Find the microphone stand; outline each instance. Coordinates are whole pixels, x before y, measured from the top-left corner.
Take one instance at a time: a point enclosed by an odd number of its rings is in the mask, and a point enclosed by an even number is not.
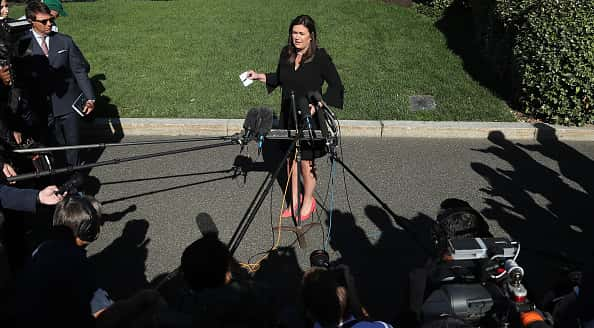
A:
[[[230,240],[228,246],[231,254],[234,254],[245,235],[249,227],[253,221],[259,209],[265,200],[270,190],[289,156],[295,148],[298,141],[296,137],[292,142],[288,150],[274,171],[274,173],[269,172],[262,183],[249,207]]]
[[[24,174],[20,174],[16,176],[6,178],[6,182],[20,181],[65,173],[67,173],[106,165],[119,164],[125,162],[169,155],[193,151],[213,148],[232,145],[235,145],[240,141],[236,140],[230,140],[224,142],[206,145],[197,146],[179,149],[148,154],[120,158],[88,164],[66,167],[62,168]]]
[[[180,143],[204,141],[225,140],[233,140],[237,136],[226,136],[222,137],[207,137],[187,138],[183,138],[164,140],[155,140],[131,142],[111,143],[103,143],[80,145],[50,147],[30,148],[16,149],[10,150],[14,153],[18,153],[22,154],[27,153],[50,152],[55,151],[82,149],[105,148],[110,147],[133,146],[144,145],[163,144],[172,143]]]
[[[275,227],[272,229],[277,229],[294,232],[296,234],[299,246],[302,248],[307,248],[307,243],[304,235],[314,226],[320,224],[316,222],[311,222],[306,224],[302,224],[300,215],[302,204],[299,196],[301,193],[301,164],[302,160],[301,155],[301,140],[304,136],[304,129],[300,126],[297,113],[295,95],[294,91],[291,91],[291,108],[295,125],[296,136],[295,137],[296,164],[297,176],[297,211],[291,201],[290,205],[294,220],[295,226],[285,226]],[[287,178],[292,180],[292,175]],[[311,140],[313,143],[313,135]],[[308,110],[307,108],[301,110]]]
[[[294,150],[296,152],[297,178],[297,189],[299,193],[300,187],[301,148],[301,138],[303,138],[303,130],[299,128],[294,92],[292,90],[291,95],[291,108],[296,127],[296,132],[289,148],[273,173],[269,172],[260,187],[233,235],[228,245],[231,254],[234,254],[254,219],[281,170]],[[292,202],[290,204],[294,220],[294,226],[277,226],[272,228],[272,230],[278,230],[294,232],[296,234],[298,243],[301,248],[307,248],[307,243],[304,235],[314,226],[320,223],[314,223],[302,224],[301,219],[299,214],[301,206],[299,197],[297,197],[298,201],[297,206],[297,212],[295,212]],[[293,178],[288,175],[288,179]]]
[[[296,152],[296,159],[297,183],[297,215],[292,203],[293,195],[291,198],[291,202],[290,204],[292,213],[298,227],[301,223],[300,217],[301,201],[299,196],[301,193],[300,182],[301,178],[300,174],[301,162],[301,137],[304,130],[300,129],[297,112],[296,105],[295,95],[294,91],[291,91],[291,108],[295,125],[296,137],[295,136],[296,144],[295,150]],[[292,175],[287,178],[292,180]]]

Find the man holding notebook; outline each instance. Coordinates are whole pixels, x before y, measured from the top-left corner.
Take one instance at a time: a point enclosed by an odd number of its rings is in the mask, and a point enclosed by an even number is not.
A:
[[[33,131],[42,129],[46,118],[48,131],[45,135],[41,134],[40,138],[51,145],[76,145],[80,143],[79,124],[80,117],[90,114],[95,105],[95,96],[91,82],[88,76],[90,66],[77,46],[69,36],[51,31],[53,18],[47,5],[38,1],[30,1],[26,8],[26,16],[32,25],[32,29],[25,37],[30,39],[28,54],[20,67],[23,72],[24,88],[23,106],[26,112],[30,113],[31,119],[27,119]],[[65,165],[79,165],[80,161],[78,149],[65,152]],[[64,165],[58,161],[57,167]]]

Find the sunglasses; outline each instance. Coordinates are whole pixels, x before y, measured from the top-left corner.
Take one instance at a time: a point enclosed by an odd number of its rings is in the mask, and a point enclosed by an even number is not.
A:
[[[36,20],[33,21],[38,22],[42,24],[42,25],[46,25],[49,22],[53,24],[54,22],[54,18],[48,18],[50,19]]]

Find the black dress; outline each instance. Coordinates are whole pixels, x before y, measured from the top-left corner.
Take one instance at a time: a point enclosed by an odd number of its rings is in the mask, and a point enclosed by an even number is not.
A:
[[[318,48],[313,57],[303,61],[296,71],[294,68],[294,63],[289,62],[288,47],[285,47],[281,52],[279,61],[276,72],[266,74],[266,83],[269,92],[272,92],[276,87],[280,86],[282,90],[281,107],[279,122],[279,128],[284,129],[295,129],[295,123],[293,117],[291,101],[291,90],[295,93],[296,104],[303,103],[301,100],[306,99],[309,92],[317,92],[321,94],[323,82],[327,82],[327,88],[326,93],[322,97],[328,105],[339,108],[343,108],[344,93],[344,89],[340,78],[331,58],[323,48]],[[325,145],[323,141],[317,141],[312,144],[308,142],[301,143],[302,159],[309,160],[323,156],[325,153]],[[316,113],[312,118],[312,129],[319,129]]]

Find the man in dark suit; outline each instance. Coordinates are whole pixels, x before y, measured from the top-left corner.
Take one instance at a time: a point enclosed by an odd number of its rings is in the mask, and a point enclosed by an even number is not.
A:
[[[95,107],[95,94],[88,74],[90,67],[80,50],[69,36],[51,31],[53,19],[49,8],[45,4],[38,1],[32,1],[27,4],[26,11],[27,18],[32,24],[31,32],[23,37],[30,40],[29,48],[21,66],[24,77],[24,103],[25,111],[38,119],[32,119],[33,131],[41,127],[39,122],[44,122],[47,117],[48,136],[40,136],[52,145],[76,145],[80,143],[79,124],[79,116],[88,115]],[[66,151],[66,157],[65,161],[67,165],[80,165],[79,150]],[[73,104],[78,104],[79,112],[73,108]]]

